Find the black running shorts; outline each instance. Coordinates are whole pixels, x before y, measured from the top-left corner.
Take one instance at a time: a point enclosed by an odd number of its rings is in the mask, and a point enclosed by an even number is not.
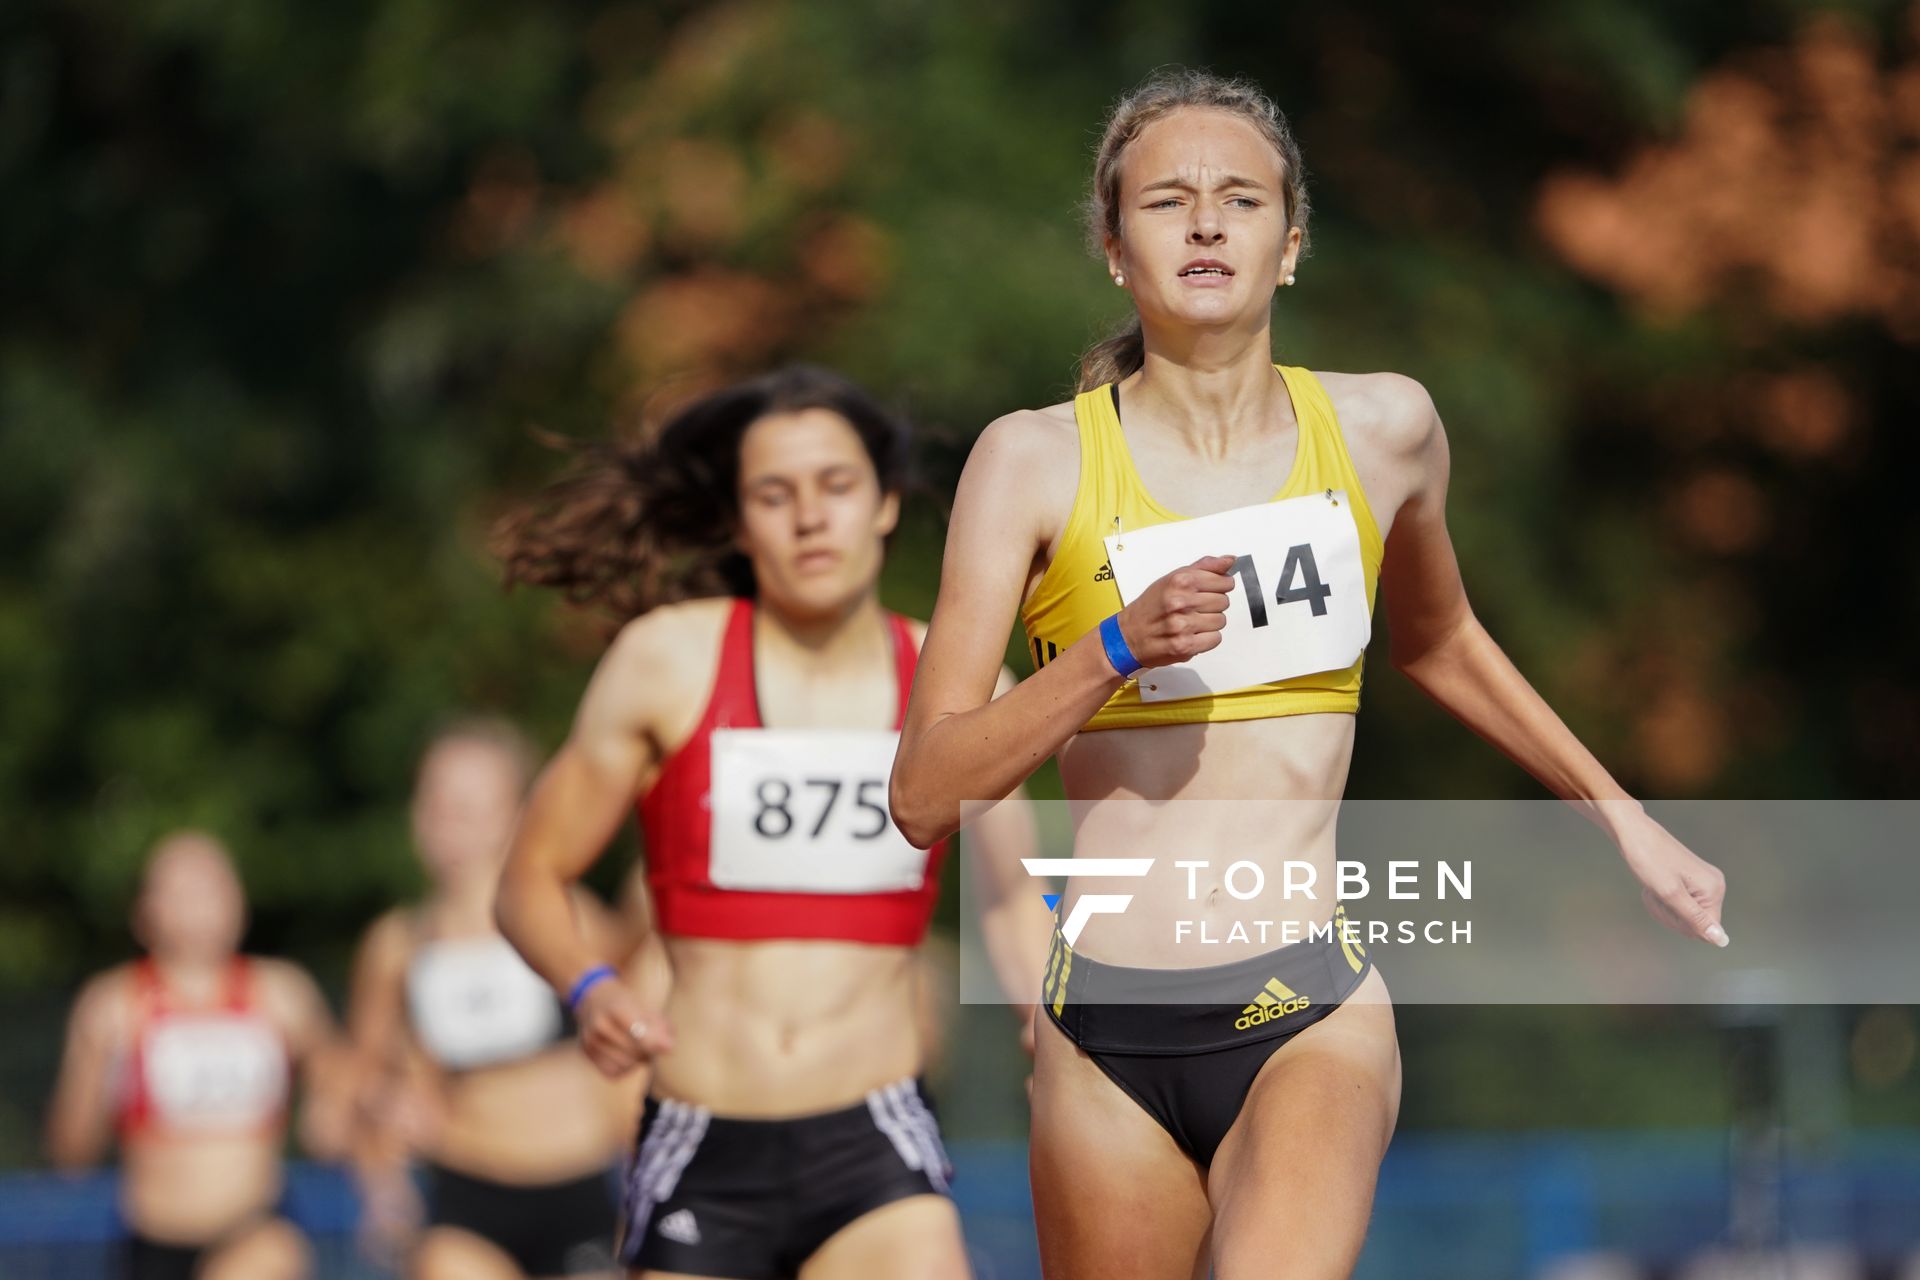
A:
[[[930,1100],[918,1081],[908,1079],[871,1091],[861,1102],[841,1110],[792,1118],[747,1119],[716,1116],[705,1108],[673,1100],[647,1099],[626,1189],[621,1257],[626,1266],[741,1280],[772,1280],[791,1276],[831,1236],[866,1213],[909,1196],[947,1193],[951,1173]]]

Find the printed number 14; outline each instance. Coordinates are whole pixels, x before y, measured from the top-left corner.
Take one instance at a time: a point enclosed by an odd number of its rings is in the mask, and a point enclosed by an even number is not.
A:
[[[1321,581],[1310,543],[1289,547],[1283,567],[1280,584],[1275,593],[1276,604],[1306,601],[1315,616],[1324,616],[1327,611],[1326,599],[1331,593],[1331,587]],[[1255,564],[1250,554],[1237,555],[1228,574],[1240,576],[1245,590],[1253,627],[1258,628],[1268,625],[1265,597]]]

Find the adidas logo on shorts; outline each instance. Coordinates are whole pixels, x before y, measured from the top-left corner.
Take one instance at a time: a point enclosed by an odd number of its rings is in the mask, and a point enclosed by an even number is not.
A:
[[[1237,1030],[1245,1030],[1265,1024],[1309,1007],[1311,1000],[1297,994],[1276,978],[1271,978],[1253,1003],[1248,1004],[1234,1024]]]
[[[655,1229],[660,1235],[670,1240],[687,1245],[698,1245],[701,1241],[701,1235],[690,1209],[683,1208],[663,1216],[657,1223]]]

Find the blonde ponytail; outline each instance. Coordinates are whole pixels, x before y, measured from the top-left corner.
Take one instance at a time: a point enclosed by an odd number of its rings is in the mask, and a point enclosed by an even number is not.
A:
[[[1077,393],[1122,380],[1141,368],[1144,362],[1144,337],[1138,317],[1130,319],[1120,332],[1096,344],[1082,356],[1076,387]]]

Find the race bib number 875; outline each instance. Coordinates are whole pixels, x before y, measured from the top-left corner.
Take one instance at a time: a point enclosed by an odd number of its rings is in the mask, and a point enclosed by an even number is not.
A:
[[[1204,556],[1234,556],[1230,573],[1236,580],[1220,645],[1187,662],[1140,672],[1138,689],[1143,703],[1214,694],[1312,673],[1345,669],[1357,660],[1369,641],[1371,625],[1358,532],[1345,491],[1334,490],[1116,534],[1105,539],[1115,580],[1124,601],[1131,603],[1159,578]]]
[[[874,893],[918,889],[923,883],[927,854],[908,843],[892,822],[886,807],[888,782],[898,744],[896,732],[852,730],[717,729],[712,733],[710,879],[725,889],[830,893]]]

